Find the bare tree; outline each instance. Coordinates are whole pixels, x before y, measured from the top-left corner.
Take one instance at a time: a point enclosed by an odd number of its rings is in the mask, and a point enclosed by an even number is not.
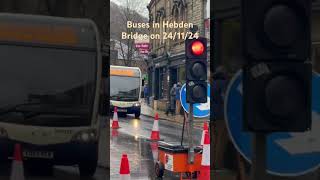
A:
[[[141,0],[120,0],[121,7],[119,8],[120,10],[120,17],[112,17],[112,13],[110,18],[111,24],[111,26],[119,24],[120,23],[116,21],[120,21],[121,26],[118,29],[120,30],[117,32],[112,32],[117,34],[119,42],[119,54],[123,60],[125,66],[131,66],[131,64],[132,60],[136,57],[138,53],[135,47],[133,39],[121,39],[121,34],[122,32],[126,32],[128,34],[133,33],[137,33],[135,32],[141,33],[145,32],[146,34],[146,29],[130,28],[127,27],[127,22],[129,21],[141,23],[142,22],[147,22],[146,18],[142,17],[138,12],[145,12],[146,8],[143,4],[142,6]],[[115,34],[110,35],[114,37]]]

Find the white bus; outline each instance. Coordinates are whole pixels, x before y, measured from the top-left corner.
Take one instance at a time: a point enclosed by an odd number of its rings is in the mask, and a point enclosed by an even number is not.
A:
[[[24,163],[31,166],[44,164],[52,169],[52,165],[78,165],[81,176],[92,176],[95,172],[97,166],[99,129],[98,114],[101,74],[101,63],[100,42],[96,25],[91,20],[81,19],[73,19],[43,16],[8,14],[0,14],[0,80],[1,84],[0,95],[0,162],[10,161],[14,153],[14,145],[17,143],[21,144]]]
[[[140,117],[141,111],[141,88],[142,84],[141,71],[138,67],[113,66],[112,66],[111,64],[110,69],[110,109],[112,113],[115,107],[117,107],[118,113],[123,114],[134,114],[136,119]]]

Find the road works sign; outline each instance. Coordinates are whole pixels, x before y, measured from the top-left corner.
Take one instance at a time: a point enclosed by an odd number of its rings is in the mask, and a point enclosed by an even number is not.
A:
[[[207,102],[205,103],[198,103],[193,105],[193,109],[194,117],[201,118],[208,117],[210,114],[210,84],[208,84],[207,89]],[[186,84],[185,84],[181,87],[180,94],[180,101],[183,108],[188,114],[189,111],[189,105],[186,101]]]
[[[269,173],[282,176],[298,176],[315,170],[320,167],[320,76],[313,73],[312,84],[312,129],[310,132],[300,133],[274,133],[268,136],[267,145],[267,169]],[[236,148],[242,155],[246,159],[251,162],[252,152],[252,134],[247,132],[242,132],[242,73],[240,70],[230,82],[226,95],[225,106],[225,117],[228,130],[231,138]]]

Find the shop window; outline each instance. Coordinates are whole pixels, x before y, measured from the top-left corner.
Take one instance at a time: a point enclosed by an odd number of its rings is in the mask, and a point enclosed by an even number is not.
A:
[[[159,70],[159,74],[158,89],[157,89],[159,97],[158,95],[159,100],[160,99],[162,99],[166,97],[167,89],[166,78],[167,80],[166,72],[166,68],[160,68]]]
[[[180,83],[183,84],[186,82],[185,67],[184,66],[180,66],[178,69],[178,82],[182,82]]]

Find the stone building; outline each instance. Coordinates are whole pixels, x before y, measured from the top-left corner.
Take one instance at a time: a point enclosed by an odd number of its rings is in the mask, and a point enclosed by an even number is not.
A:
[[[182,37],[170,38],[170,32],[174,37],[174,33],[180,33],[180,35],[184,33],[197,30],[200,37],[209,36],[207,13],[207,4],[210,0],[151,0],[148,6],[149,12],[149,21],[150,25],[149,32],[150,34],[158,34],[162,35],[167,34],[168,38],[161,37],[160,39],[150,39],[151,49],[148,60],[148,83],[151,87],[152,90],[151,95],[154,99],[154,103],[160,110],[164,110],[166,107],[166,102],[169,96],[169,92],[174,83],[180,82],[183,84],[185,81],[185,70],[184,66],[185,62],[185,51],[184,40]],[[193,23],[193,28],[168,28],[163,25],[168,22],[171,23]],[[154,23],[160,23],[160,28],[151,26]]]

